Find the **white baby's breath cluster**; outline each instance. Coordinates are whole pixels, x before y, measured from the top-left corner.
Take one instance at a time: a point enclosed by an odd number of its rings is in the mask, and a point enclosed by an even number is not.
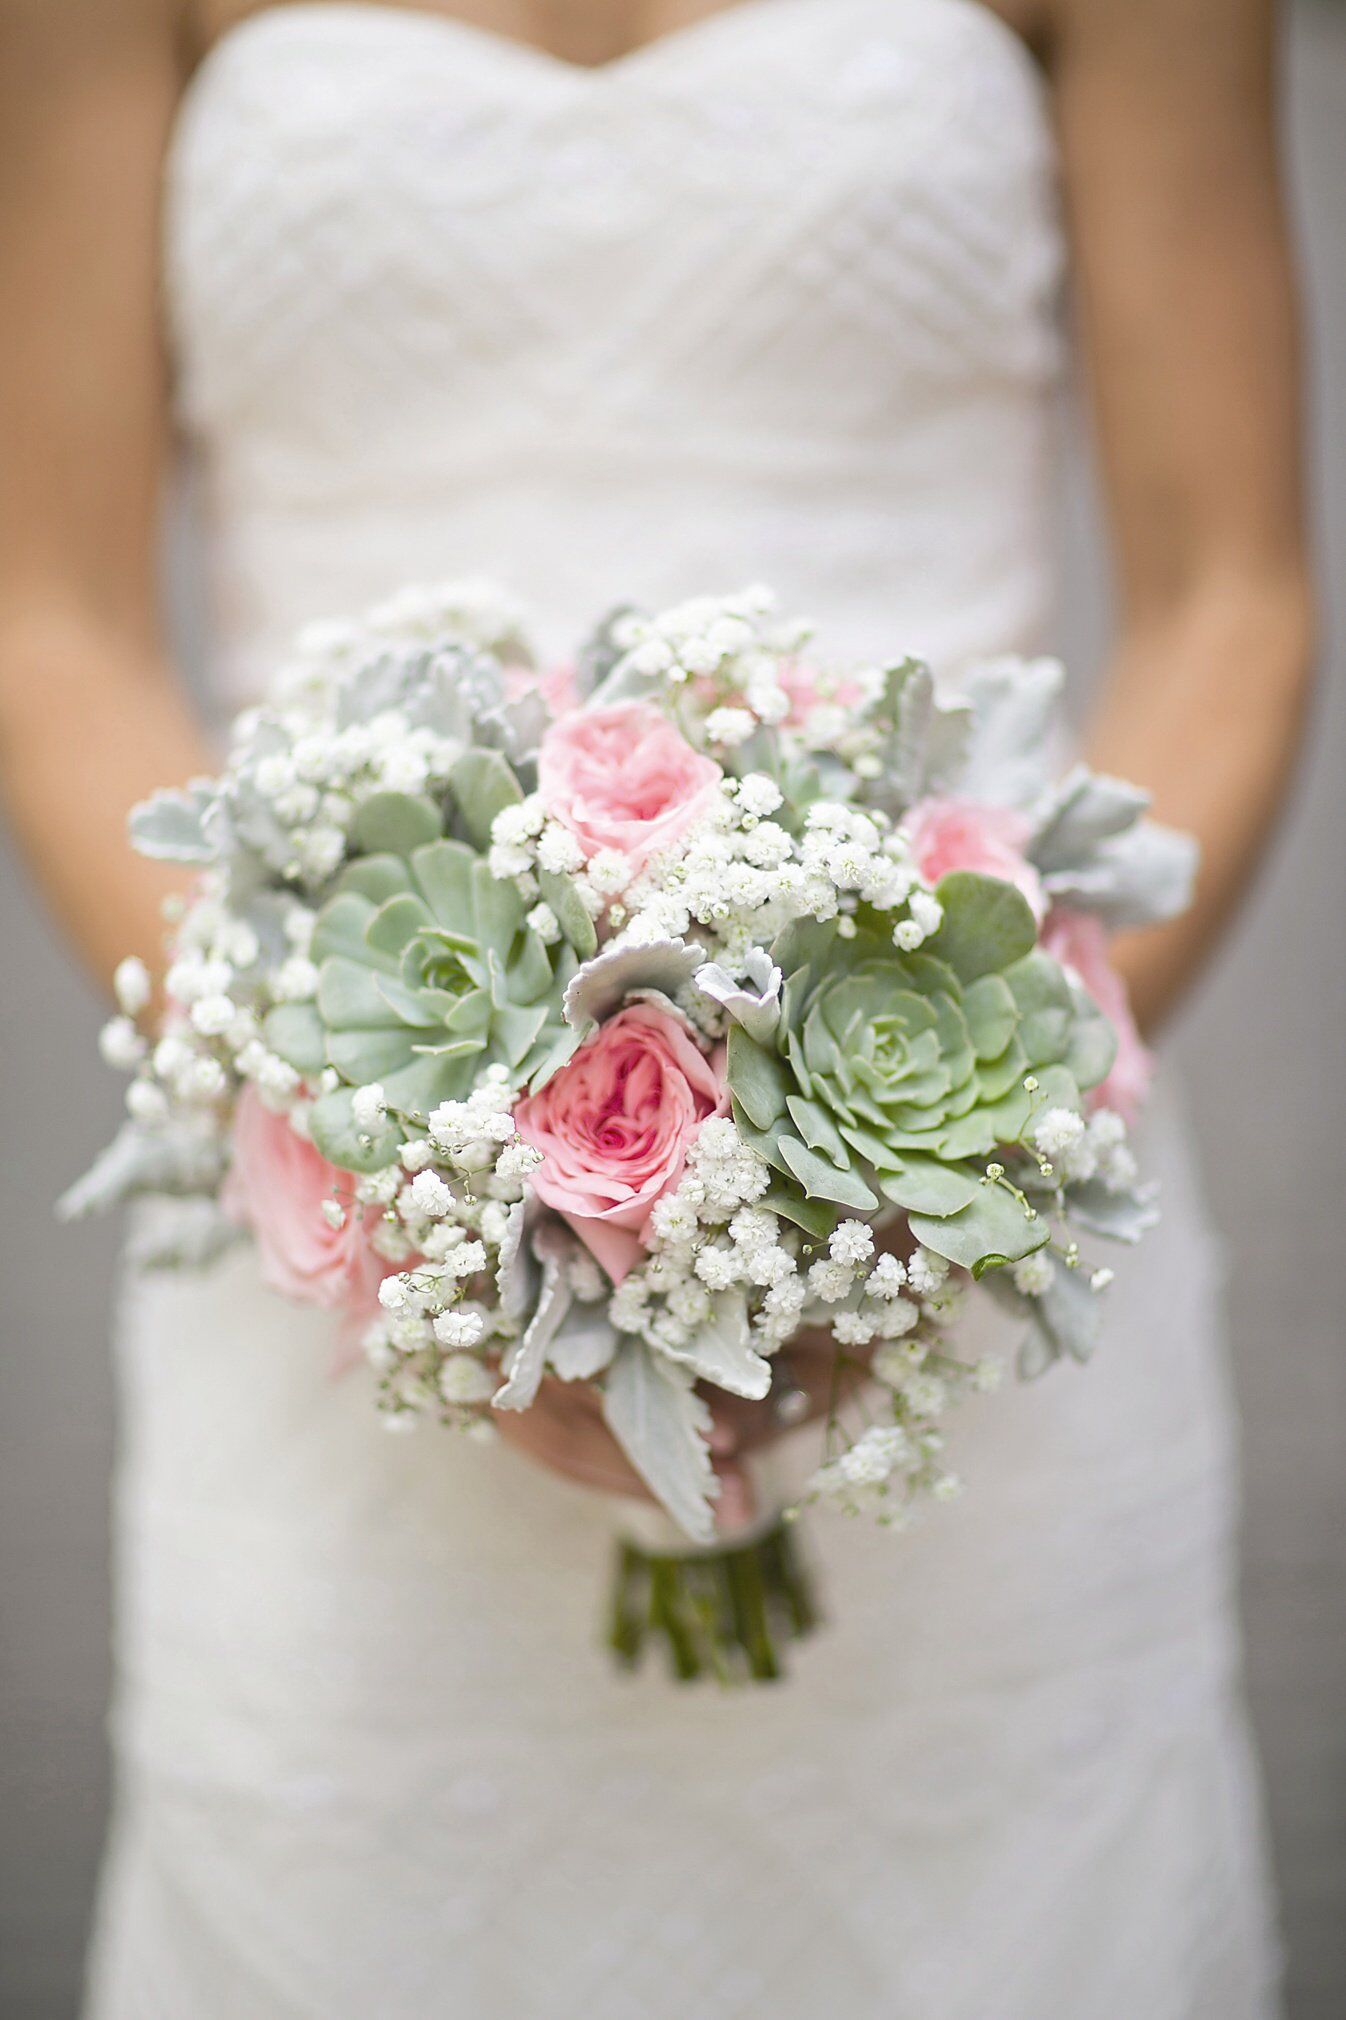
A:
[[[706,812],[680,838],[633,872],[614,850],[601,850],[587,858],[570,830],[546,818],[538,795],[503,810],[493,824],[489,863],[494,875],[511,880],[534,908],[529,921],[546,941],[561,935],[555,915],[540,897],[539,872],[565,875],[590,917],[622,944],[682,939],[700,942],[738,976],[750,958],[795,919],[852,916],[862,904],[894,915],[894,939],[912,951],[939,927],[940,905],[918,876],[905,834],[882,816],[826,798],[810,804],[798,835],[774,817],[783,807],[782,789],[764,772],[723,778]]]
[[[499,1356],[519,1334],[518,1314],[508,1311],[501,1295],[504,1279],[521,1245],[527,1180],[541,1156],[520,1137],[510,1111],[511,1090],[504,1072],[488,1069],[467,1100],[443,1103],[430,1114],[425,1135],[411,1137],[391,1165],[356,1182],[355,1203],[381,1210],[374,1243],[395,1268],[379,1287],[380,1316],[365,1330],[364,1349],[379,1378],[379,1399],[391,1428],[404,1428],[419,1415],[429,1414],[447,1422],[486,1428],[480,1412],[500,1387]]]

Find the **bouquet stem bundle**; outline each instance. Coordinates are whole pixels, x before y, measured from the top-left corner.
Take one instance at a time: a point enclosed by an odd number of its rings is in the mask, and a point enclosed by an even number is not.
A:
[[[785,1673],[784,1646],[811,1634],[819,1619],[810,1576],[799,1543],[796,1524],[780,1515],[760,1534],[696,1552],[650,1550],[629,1539],[618,1543],[607,1641],[621,1668],[634,1671],[652,1644],[661,1650],[679,1682],[711,1677],[725,1685],[778,1680]]]

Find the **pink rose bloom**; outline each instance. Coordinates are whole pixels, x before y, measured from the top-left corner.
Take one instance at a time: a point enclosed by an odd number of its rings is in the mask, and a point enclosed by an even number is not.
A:
[[[537,692],[553,716],[563,715],[577,706],[579,698],[575,684],[575,667],[568,662],[559,662],[551,666],[540,668],[512,663],[502,666],[507,699],[516,700],[531,692]]]
[[[575,836],[587,858],[604,848],[617,851],[635,872],[652,856],[673,843],[708,806],[722,775],[714,761],[695,751],[655,706],[635,701],[597,710],[581,710],[552,725],[543,738],[539,755],[539,791],[545,810]]]
[[[1108,959],[1106,932],[1101,922],[1093,916],[1058,907],[1049,914],[1041,940],[1046,951],[1071,970],[1099,1009],[1107,1016],[1118,1036],[1117,1056],[1107,1078],[1087,1095],[1090,1108],[1110,1107],[1131,1123],[1145,1100],[1153,1075],[1153,1057],[1139,1036],[1123,982]]]
[[[704,1120],[727,1111],[728,1094],[716,1065],[702,1053],[679,1018],[648,1003],[633,1003],[616,1013],[539,1092],[518,1102],[513,1114],[521,1135],[544,1155],[531,1181],[539,1197],[563,1216],[613,1280],[619,1283],[639,1259],[642,1236],[655,1203],[678,1184],[689,1147]]]
[[[1028,817],[1016,810],[951,799],[931,798],[918,802],[906,815],[904,821],[919,872],[932,885],[954,870],[974,871],[1016,885],[1040,921],[1047,912],[1047,900],[1040,878],[1023,854],[1032,831]]]
[[[244,1087],[236,1108],[230,1165],[221,1194],[221,1204],[230,1217],[251,1229],[259,1250],[263,1280],[276,1291],[299,1302],[343,1312],[353,1325],[375,1316],[378,1286],[391,1266],[375,1253],[369,1238],[379,1210],[348,1211],[343,1228],[332,1229],[321,1209],[337,1187],[348,1193],[353,1181],[334,1167],[280,1115],[267,1108],[251,1085]]]
[[[829,679],[826,693],[820,691],[818,672],[803,662],[788,660],[782,663],[779,670],[780,685],[792,703],[784,724],[790,728],[803,728],[814,709],[821,707],[832,707],[850,710],[857,708],[864,699],[863,687],[855,679],[844,676]]]

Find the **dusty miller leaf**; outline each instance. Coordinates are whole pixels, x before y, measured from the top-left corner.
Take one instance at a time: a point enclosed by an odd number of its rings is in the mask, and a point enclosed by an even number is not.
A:
[[[205,864],[216,860],[219,853],[217,840],[207,832],[204,817],[216,798],[215,788],[207,781],[197,781],[183,789],[163,789],[132,809],[128,821],[130,839],[137,852],[151,859]]]
[[[674,1521],[695,1541],[709,1543],[715,1536],[711,1503],[716,1487],[706,1436],[711,1422],[709,1409],[680,1371],[670,1367],[641,1340],[624,1340],[604,1382],[604,1418],[626,1456]]]
[[[769,1363],[751,1346],[746,1299],[743,1291],[729,1288],[713,1296],[709,1321],[693,1329],[692,1337],[682,1349],[660,1349],[690,1370],[698,1378],[739,1397],[760,1401],[769,1391],[772,1377]]]

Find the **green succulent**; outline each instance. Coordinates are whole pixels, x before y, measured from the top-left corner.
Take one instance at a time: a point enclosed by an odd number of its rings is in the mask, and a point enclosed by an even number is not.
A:
[[[819,1202],[864,1213],[888,1203],[906,1212],[914,1235],[936,1253],[976,1271],[1030,1254],[1047,1240],[1047,1228],[1011,1189],[986,1179],[986,1165],[999,1147],[1017,1142],[1043,1104],[1080,1109],[1080,1090],[1105,1076],[1115,1047],[1110,1028],[1054,960],[1038,950],[1032,910],[1013,886],[972,873],[955,871],[937,887],[944,923],[919,952],[905,953],[893,945],[890,920],[864,912],[848,937],[838,921],[794,923],[771,950],[782,977],[779,1015],[765,1040],[737,1022],[729,1035],[727,1073],[737,1126],[782,1175],[773,1204],[802,1196],[801,1223],[816,1227]]]
[[[550,949],[527,925],[523,903],[512,886],[493,878],[485,862],[462,842],[439,838],[413,846],[407,854],[376,853],[350,863],[318,916],[311,951],[320,973],[316,1003],[278,1007],[267,1020],[266,1038],[280,1054],[309,1075],[332,1066],[346,1086],[314,1105],[313,1139],[332,1161],[357,1170],[385,1163],[401,1134],[392,1122],[390,1135],[355,1130],[347,1089],[379,1082],[392,1115],[421,1123],[440,1102],[465,1097],[483,1067],[502,1062],[515,1085],[538,1084],[571,1054],[579,1037],[560,1014],[564,991],[579,962],[568,942]]]

